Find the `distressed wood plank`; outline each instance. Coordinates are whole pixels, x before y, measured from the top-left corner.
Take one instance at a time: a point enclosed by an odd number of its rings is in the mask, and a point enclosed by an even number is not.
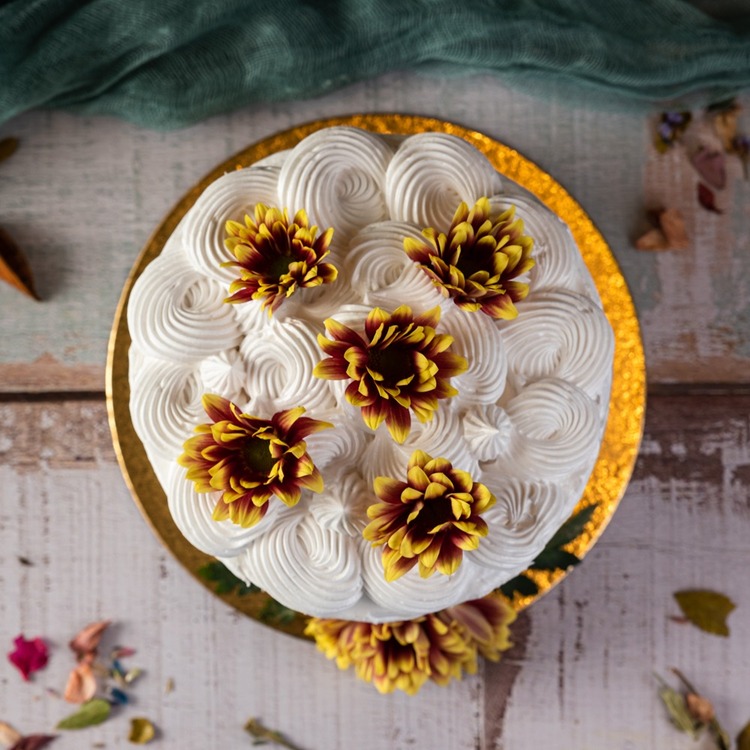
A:
[[[61,404],[0,402],[0,643],[4,652],[18,633],[49,638],[52,644],[51,664],[28,685],[5,659],[0,660],[0,718],[26,731],[47,731],[73,708],[45,693],[46,687],[61,691],[74,660],[65,643],[84,623],[110,617],[118,623],[102,650],[120,642],[139,650],[127,663],[142,666],[147,672],[129,691],[136,701],[100,727],[63,735],[55,744],[62,750],[76,750],[103,741],[107,748],[125,748],[130,716],[147,715],[159,726],[163,737],[159,747],[222,750],[252,746],[241,727],[253,715],[310,750],[388,747],[403,750],[417,746],[463,750],[475,749],[479,734],[476,679],[443,691],[433,685],[414,698],[402,695],[383,696],[326,660],[311,643],[286,636],[239,615],[199,585],[173,560],[144,524],[125,487],[111,447],[103,401],[70,401]],[[169,677],[175,681],[175,692],[164,696],[164,686]],[[455,706],[462,707],[463,721],[456,722]],[[29,559],[34,566],[21,565],[18,555]]]
[[[0,700],[5,718],[25,729],[48,729],[68,708],[44,694],[44,687],[62,688],[71,660],[64,643],[79,626],[97,617],[112,617],[120,623],[112,639],[140,649],[134,661],[149,671],[133,691],[139,703],[114,720],[85,734],[86,742],[105,741],[108,747],[125,747],[126,717],[147,714],[162,727],[165,747],[191,747],[192,736],[200,736],[208,749],[244,746],[241,725],[251,714],[284,731],[309,750],[328,748],[489,748],[546,747],[563,750],[636,750],[647,747],[681,750],[687,740],[669,725],[656,698],[651,672],[678,665],[714,699],[723,721],[733,733],[750,717],[745,699],[750,637],[750,580],[740,572],[747,567],[750,519],[750,395],[709,397],[657,396],[650,399],[642,453],[632,483],[608,530],[581,567],[520,619],[514,633],[517,646],[498,665],[486,665],[481,674],[442,690],[431,685],[415,698],[382,696],[347,673],[340,673],[308,643],[296,641],[235,614],[182,571],[144,525],[122,482],[111,447],[102,401],[12,402],[0,404],[0,620],[6,645],[19,632],[49,636],[57,643],[49,668],[27,686],[5,661],[0,667]],[[718,638],[668,620],[677,610],[670,596],[675,589],[706,585],[726,591],[739,606],[730,619],[731,638]],[[80,748],[81,734],[57,741],[61,750]],[[167,677],[175,678],[175,693],[162,695]],[[32,559],[33,567],[20,565],[17,555]]]
[[[608,530],[580,568],[529,611],[530,632],[524,639],[525,661],[506,708],[502,735],[488,722],[485,748],[544,747],[577,750],[636,750],[642,748],[680,750],[691,745],[691,740],[671,727],[656,695],[652,669],[666,677],[670,666],[678,666],[715,703],[717,714],[733,738],[750,717],[747,686],[750,657],[747,646],[750,641],[750,581],[745,573],[750,555],[750,396],[708,397],[651,397],[643,446],[632,483]],[[706,587],[724,591],[737,603],[737,610],[729,617],[730,638],[716,637],[668,619],[679,611],[671,595],[675,590]],[[502,664],[487,669],[485,693],[491,694],[504,680]]]
[[[399,111],[436,116],[481,130],[517,148],[545,168],[579,200],[609,241],[629,283],[643,323],[650,382],[746,381],[750,370],[750,312],[746,280],[750,275],[750,233],[748,185],[736,181],[726,213],[720,218],[698,210],[693,199],[695,177],[690,167],[651,152],[651,127],[646,115],[589,109],[569,103],[564,92],[548,92],[546,100],[512,90],[490,75],[448,79],[409,73],[395,73],[308,101],[258,106],[172,133],[158,133],[106,118],[80,118],[60,112],[30,112],[0,127],[0,136],[18,135],[21,149],[0,169],[0,221],[27,252],[45,302],[39,305],[0,285],[0,390],[6,392],[102,387],[107,338],[119,293],[138,252],[153,229],[178,198],[213,166],[253,141],[303,121],[359,111]],[[647,203],[670,203],[674,190],[696,239],[688,252],[659,254],[636,252],[631,246]]]

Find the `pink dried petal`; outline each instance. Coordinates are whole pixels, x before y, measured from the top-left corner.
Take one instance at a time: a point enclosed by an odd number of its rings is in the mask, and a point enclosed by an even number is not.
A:
[[[63,697],[67,701],[73,703],[83,703],[94,697],[97,687],[96,679],[93,673],[91,666],[85,662],[81,662],[70,673]]]
[[[44,641],[38,637],[28,641],[23,635],[19,635],[14,641],[15,649],[7,655],[10,662],[19,669],[24,679],[28,681],[33,672],[40,670],[46,666],[48,659],[48,650]]]
[[[712,190],[703,183],[698,183],[698,200],[701,206],[707,210],[721,215],[722,211],[716,206],[715,200],[715,196]]]
[[[100,643],[103,633],[112,622],[108,620],[91,623],[83,628],[69,643],[70,648],[74,651],[79,659],[89,654],[94,654]]]
[[[56,739],[56,735],[31,735],[26,737],[21,738],[18,743],[12,746],[9,750],[39,750],[51,742]]]
[[[723,189],[726,185],[725,155],[721,151],[700,146],[697,151],[691,154],[690,161],[700,176],[707,184],[716,189]]]
[[[661,212],[659,216],[659,224],[666,238],[668,246],[672,249],[686,249],[689,245],[689,240],[686,229],[684,218],[678,209],[670,208]]]

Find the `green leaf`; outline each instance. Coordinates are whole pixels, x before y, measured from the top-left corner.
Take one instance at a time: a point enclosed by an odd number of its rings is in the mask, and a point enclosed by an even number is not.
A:
[[[11,137],[0,140],[0,162],[1,162],[10,157],[17,149],[19,144],[18,139]]]
[[[671,721],[675,727],[681,731],[688,733],[695,739],[697,738],[703,725],[698,724],[690,714],[684,697],[681,693],[675,690],[662,681],[661,682],[658,692],[661,699],[669,715]]]
[[[579,537],[583,531],[585,526],[591,519],[597,507],[596,503],[585,507],[570,517],[560,528],[550,540],[545,549],[559,548],[565,546]]]
[[[152,722],[146,718],[142,717],[136,717],[131,719],[131,725],[128,737],[129,742],[136,744],[145,744],[151,741],[155,735],[155,728]]]
[[[750,750],[750,722],[748,722],[738,735],[736,739],[737,746],[737,750]]]
[[[269,623],[282,624],[290,624],[295,618],[297,613],[293,610],[286,607],[270,597],[258,615],[263,622]]]
[[[726,623],[727,616],[734,610],[736,605],[725,595],[716,591],[695,589],[675,592],[674,597],[686,618],[697,627],[705,632],[727,637],[730,631]]]
[[[511,600],[517,592],[520,596],[532,596],[538,593],[539,589],[536,583],[525,575],[522,574],[512,579],[502,586],[500,588],[501,593]]]
[[[220,595],[229,594],[233,592],[240,596],[253,593],[257,593],[261,590],[255,585],[248,585],[243,581],[232,573],[223,563],[216,561],[211,561],[197,570],[198,575],[205,580],[215,584],[215,592]]]
[[[535,560],[531,566],[533,569],[549,571],[560,569],[567,569],[580,563],[582,561],[576,555],[559,549],[545,549]]]
[[[58,723],[56,728],[69,730],[80,729],[99,724],[105,721],[110,716],[111,706],[106,700],[95,698],[83,704],[78,711],[62,720]]]

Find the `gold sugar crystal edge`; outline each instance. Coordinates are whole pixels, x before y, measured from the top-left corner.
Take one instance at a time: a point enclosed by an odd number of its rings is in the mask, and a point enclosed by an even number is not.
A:
[[[531,192],[568,225],[596,285],[615,338],[613,377],[608,419],[599,455],[576,511],[593,504],[597,508],[581,534],[566,549],[583,559],[609,523],[630,480],[642,437],[645,408],[645,360],[636,311],[623,276],[606,241],[574,198],[546,172],[511,148],[479,132],[438,119],[400,114],[360,114],[314,121],[271,136],[249,146],[216,167],[181,198],[146,243],[132,269],[122,291],[109,340],[106,373],[106,400],[114,447],[124,477],[136,503],[151,529],[188,572],[213,591],[210,583],[198,577],[197,570],[213,560],[193,547],[180,533],[169,513],[166,497],[135,432],[129,410],[128,355],[131,341],[127,323],[127,306],[132,286],[148,264],[159,255],[170,235],[207,186],[228,171],[249,166],[272,153],[291,148],[311,133],[326,127],[347,125],[382,134],[410,135],[423,132],[445,132],[462,138],[482,152],[499,172]],[[244,594],[230,593],[216,595],[239,611],[291,635],[301,636],[307,618],[299,613],[293,620],[275,621],[266,617],[268,598],[264,593]],[[513,606],[520,611],[547,592],[568,573],[558,569],[552,572],[530,571],[526,573],[540,587],[537,595],[514,598]]]

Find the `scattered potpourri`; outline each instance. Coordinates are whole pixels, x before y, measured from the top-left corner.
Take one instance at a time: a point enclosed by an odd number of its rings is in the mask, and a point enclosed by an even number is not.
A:
[[[14,641],[15,649],[7,654],[8,659],[21,673],[24,680],[29,681],[32,674],[44,668],[48,661],[48,649],[43,639],[38,637],[28,640],[21,633]]]
[[[648,213],[653,226],[635,241],[636,249],[653,251],[686,249],[689,245],[689,240],[685,226],[685,222],[681,213],[674,207]]]
[[[47,745],[56,739],[56,735],[43,735],[39,734],[33,735],[23,736],[12,726],[5,722],[0,722],[0,746],[9,750],[39,750]]]

